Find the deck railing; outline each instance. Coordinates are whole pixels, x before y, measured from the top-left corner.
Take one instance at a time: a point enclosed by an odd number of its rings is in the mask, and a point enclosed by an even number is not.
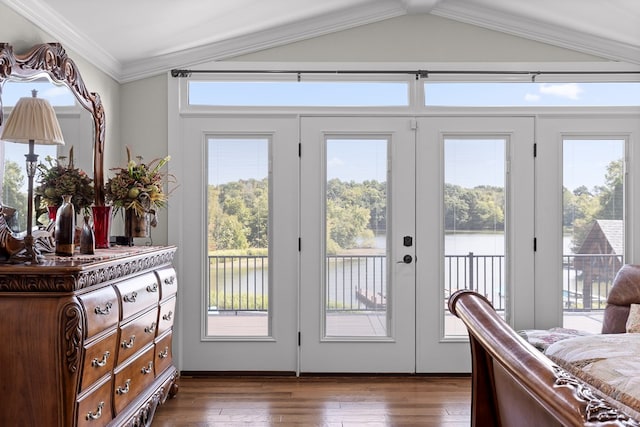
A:
[[[386,309],[387,287],[387,263],[385,255],[331,255],[326,257],[326,287],[325,302],[327,311],[377,311]],[[239,312],[268,310],[269,280],[267,256],[209,256],[209,310]],[[565,255],[563,259],[563,303],[565,311],[584,311],[604,309],[614,276],[625,260],[622,255]],[[503,255],[477,255],[472,252],[464,255],[445,255],[444,288],[445,299],[459,289],[472,289],[486,296],[498,311],[505,310],[505,267]]]

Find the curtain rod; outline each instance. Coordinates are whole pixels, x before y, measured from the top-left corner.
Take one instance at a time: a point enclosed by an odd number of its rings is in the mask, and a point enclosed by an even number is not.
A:
[[[398,74],[415,75],[416,79],[429,77],[429,75],[442,74],[495,75],[530,75],[533,82],[536,76],[548,74],[549,75],[597,75],[630,74],[640,74],[640,71],[631,71],[627,70],[623,71],[508,71],[502,70],[498,71],[482,70],[297,70],[204,70],[172,69],[171,72],[172,77],[177,78],[189,77],[193,74],[297,74],[299,81],[302,74],[376,74],[383,75]]]

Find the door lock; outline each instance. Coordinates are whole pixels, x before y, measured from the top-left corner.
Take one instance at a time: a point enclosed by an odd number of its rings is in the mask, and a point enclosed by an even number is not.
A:
[[[411,255],[407,254],[406,256],[405,254],[401,262],[406,264],[410,264],[413,260],[413,257]]]

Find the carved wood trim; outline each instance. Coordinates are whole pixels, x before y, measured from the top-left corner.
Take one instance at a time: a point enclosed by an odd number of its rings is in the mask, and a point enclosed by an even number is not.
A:
[[[71,292],[90,287],[97,284],[154,269],[171,263],[173,259],[175,250],[169,249],[161,251],[135,256],[128,256],[121,259],[115,258],[103,264],[99,264],[92,268],[89,263],[86,269],[80,268],[65,272],[53,271],[49,274],[31,274],[27,272],[17,276],[13,270],[11,274],[0,274],[0,292],[7,292],[11,291],[18,292]],[[46,269],[47,265],[43,264],[36,267],[41,270]]]
[[[83,329],[84,321],[81,307],[76,303],[68,303],[62,311],[62,320],[61,324],[63,329],[62,334],[64,338],[64,352],[68,371],[73,374],[77,372],[81,359],[81,345],[83,338]]]
[[[7,43],[0,43],[0,91],[3,80],[11,78],[22,79],[29,79],[45,72],[55,83],[67,85],[74,94],[82,106],[92,114],[94,122],[94,178],[95,194],[94,201],[96,205],[101,206],[105,205],[104,184],[104,168],[103,163],[105,135],[105,117],[103,105],[99,94],[88,91],[75,62],[67,56],[65,49],[58,43],[49,43],[37,45],[26,53],[21,55],[14,54],[12,46]],[[3,121],[1,95],[0,97],[0,126]]]
[[[555,384],[558,386],[568,387],[572,389],[577,399],[587,402],[583,416],[586,422],[611,422],[616,421],[625,426],[640,426],[640,424],[610,405],[603,399],[599,397],[594,393],[593,389],[559,366],[554,366],[553,368],[556,379]]]

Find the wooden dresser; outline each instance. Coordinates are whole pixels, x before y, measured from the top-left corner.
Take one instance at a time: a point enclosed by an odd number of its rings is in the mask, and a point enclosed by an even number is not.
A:
[[[176,304],[177,282],[172,262],[176,247],[124,247],[99,250],[93,256],[65,258],[48,255],[41,265],[0,265],[0,426],[149,426],[157,406],[176,393],[178,373],[172,362],[172,330]]]

